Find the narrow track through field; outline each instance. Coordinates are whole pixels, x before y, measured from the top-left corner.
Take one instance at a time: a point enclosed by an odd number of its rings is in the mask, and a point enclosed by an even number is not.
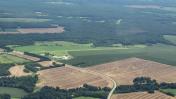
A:
[[[112,88],[108,95],[107,99],[111,99],[112,96],[117,86],[117,85],[116,81],[111,78],[110,76],[97,72],[86,69],[83,69],[76,67],[68,65],[66,65],[67,67],[79,70],[85,72],[87,72],[91,74],[100,76],[106,80],[106,81],[110,82],[110,80],[112,84],[109,84],[113,87]]]

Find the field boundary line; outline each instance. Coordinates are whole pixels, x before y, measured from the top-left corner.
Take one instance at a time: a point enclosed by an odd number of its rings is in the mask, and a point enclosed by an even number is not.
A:
[[[113,85],[112,84],[112,88],[108,95],[107,99],[111,99],[112,96],[114,91],[115,91],[115,90],[117,86],[117,84],[115,80],[114,80],[110,77],[108,75],[97,72],[86,69],[78,68],[80,67],[75,67],[70,65],[66,65],[66,67],[78,70],[80,71],[89,73],[95,75],[99,76],[103,79],[107,81],[109,83],[110,80]]]

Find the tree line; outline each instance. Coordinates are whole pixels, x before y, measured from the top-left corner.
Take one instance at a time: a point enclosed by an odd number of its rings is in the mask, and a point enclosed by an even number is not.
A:
[[[167,83],[165,82],[159,83],[155,80],[150,78],[151,77],[138,77],[133,80],[133,84],[131,85],[121,85],[117,87],[115,92],[118,93],[125,93],[138,92],[142,92],[147,91],[149,93],[153,93],[157,90],[158,91],[161,89],[176,89],[176,83]],[[170,93],[165,93],[169,95],[174,96],[174,95]]]
[[[38,79],[37,75],[33,76],[29,76],[17,77],[1,77],[0,80],[0,86],[3,87],[8,87],[19,88],[25,90],[27,92],[33,92],[35,85],[38,80]]]
[[[13,64],[0,64],[0,76],[6,76],[10,75],[9,69],[13,66],[15,65]]]
[[[110,88],[104,87],[106,88],[102,88],[98,87],[85,84],[84,83],[83,87],[71,89],[65,90],[67,89],[61,89],[58,87],[55,88],[46,86],[42,88],[41,89],[41,90],[35,93],[30,94],[22,98],[23,99],[73,99],[73,98],[82,96],[93,97],[102,99],[106,99],[108,94],[110,90]]]
[[[96,46],[110,46],[113,44],[120,44],[118,43],[125,45],[145,44],[150,45],[158,43],[170,44],[174,45],[169,41],[165,40],[162,35],[158,34],[131,34],[125,35],[127,34],[122,35],[120,34],[114,35],[109,34],[108,36],[106,35],[101,35],[97,37],[98,36],[91,35],[87,36],[87,34],[83,35],[80,36],[79,33],[77,34],[72,33],[70,34],[66,32],[65,33],[59,34],[0,34],[0,46],[15,45],[31,45],[35,43],[37,41],[66,41],[83,44],[88,43],[93,43],[95,47]]]

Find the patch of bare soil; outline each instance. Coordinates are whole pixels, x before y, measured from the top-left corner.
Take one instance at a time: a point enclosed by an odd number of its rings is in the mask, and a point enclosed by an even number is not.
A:
[[[28,73],[24,72],[25,67],[22,65],[17,65],[12,67],[9,69],[9,71],[11,74],[11,76],[13,76],[17,77],[30,75],[33,73]]]
[[[22,28],[18,29],[19,33],[23,34],[36,33],[42,34],[47,33],[63,33],[65,31],[64,28],[65,27],[59,27],[55,28]]]
[[[48,86],[64,88],[66,89],[73,88],[81,87],[84,84],[88,84],[96,86],[104,87],[108,85],[108,82],[101,77],[97,75],[92,74],[87,72],[84,72],[81,70],[68,67],[57,67],[59,68],[54,68],[40,71],[38,72],[39,76],[39,78],[40,82],[36,85],[39,87]]]

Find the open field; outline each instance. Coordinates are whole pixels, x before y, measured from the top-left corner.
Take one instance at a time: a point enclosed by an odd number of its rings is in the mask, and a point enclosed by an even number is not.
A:
[[[0,48],[0,53],[3,53],[4,51],[4,49]]]
[[[5,31],[0,31],[0,34],[39,34],[54,33],[63,33],[65,31],[64,28],[65,27],[58,27],[54,28],[24,28],[14,29],[13,31],[9,30],[9,29],[4,32]]]
[[[91,67],[89,67],[86,69],[92,70],[96,72],[104,73],[104,74],[109,76],[113,78],[117,83],[121,85],[132,84],[132,82],[134,78],[143,76],[146,77],[152,77],[150,78],[155,79],[159,82],[176,82],[176,77],[175,79],[176,73],[176,68],[172,66],[159,63],[151,61],[135,58],[128,58],[130,59],[126,59],[118,61],[107,63]]]
[[[154,94],[150,94],[146,92],[137,92],[135,93],[120,94],[117,94],[112,96],[112,99],[176,99],[173,97],[171,97],[159,92],[155,92]]]
[[[17,52],[15,51],[11,53],[12,55],[25,59],[32,61],[39,61],[41,59],[36,57],[35,57],[27,55],[26,55],[22,52]]]
[[[55,61],[42,61],[37,63],[44,67],[48,67],[53,66],[53,62]]]
[[[11,95],[12,98],[20,98],[28,94],[28,93],[21,89],[16,88],[4,87],[0,87],[0,94],[7,94]]]
[[[166,93],[170,93],[174,95],[175,97],[176,95],[176,89],[159,89],[163,92]]]
[[[176,44],[176,36],[170,35],[164,35],[164,38],[170,41],[175,44]]]
[[[92,74],[86,71],[73,68],[69,67],[58,67],[60,68],[55,68],[44,70],[38,72],[39,76],[39,83],[36,85],[39,87],[46,86],[50,86],[64,88],[73,88],[80,87],[84,84],[86,83],[92,85],[97,86],[104,87],[109,85],[109,83],[101,77],[97,75]]]
[[[38,42],[33,45],[23,46],[9,46],[13,49],[19,51],[32,52],[30,53],[42,54],[49,53],[50,55],[59,56],[65,56],[65,55],[73,57],[71,58],[73,59],[62,61],[62,62],[76,66],[82,66],[80,67],[88,66],[105,63],[108,62],[132,57],[136,57],[154,61],[166,64],[172,65],[176,65],[176,56],[175,49],[176,51],[176,46],[167,45],[161,44],[155,44],[150,46],[142,45],[136,45],[126,46],[119,44],[115,44],[111,46],[113,47],[94,47],[93,44],[80,44],[69,42],[59,41],[55,41],[57,42]],[[171,40],[170,37],[168,40],[172,41]]]
[[[21,63],[28,62],[28,60],[14,56],[13,55],[5,54],[1,53],[0,56],[0,62],[1,64],[8,63]]]
[[[135,8],[148,9],[160,9],[161,7],[162,6],[154,5],[127,5],[124,7]]]
[[[68,64],[71,64],[75,66],[79,66],[83,67],[90,66],[94,65],[99,64],[105,63],[118,60],[132,57],[136,57],[148,60],[155,61],[157,62],[171,65],[176,66],[176,56],[175,49],[176,51],[176,46],[165,45],[161,44],[154,44],[156,45],[149,46],[142,48],[144,47],[127,47],[127,49],[116,49],[102,50],[98,50],[90,51],[92,50],[84,51],[85,50],[79,51],[69,51],[69,54],[74,57],[73,59],[65,61],[62,61]]]
[[[64,28],[65,27],[58,27],[56,28],[22,28],[18,29],[19,33],[23,34],[36,33],[41,33],[39,34],[46,33],[61,33],[65,31]]]
[[[159,10],[168,11],[175,12],[176,11],[176,7],[169,7],[165,6],[151,5],[126,5],[125,7],[133,8],[140,9],[152,9]]]
[[[69,55],[68,52],[73,51],[87,51],[91,50],[89,51],[104,50],[119,49],[129,49],[126,47],[121,46],[119,47],[94,47],[93,44],[80,44],[69,42],[59,41],[55,41],[57,42],[38,42],[33,45],[25,46],[11,46],[11,48],[13,48],[15,50],[25,52],[30,52],[40,54],[48,53],[53,54],[58,56]],[[137,47],[136,45],[135,47]]]
[[[22,65],[18,65],[11,67],[9,70],[9,71],[11,75],[12,76],[19,77],[24,76],[31,75],[31,73],[25,73],[24,71],[25,67]]]
[[[32,23],[43,22],[47,22],[51,20],[49,19],[43,19],[29,18],[0,18],[0,22],[20,22],[25,23],[23,22],[27,23],[31,23],[32,21]]]

